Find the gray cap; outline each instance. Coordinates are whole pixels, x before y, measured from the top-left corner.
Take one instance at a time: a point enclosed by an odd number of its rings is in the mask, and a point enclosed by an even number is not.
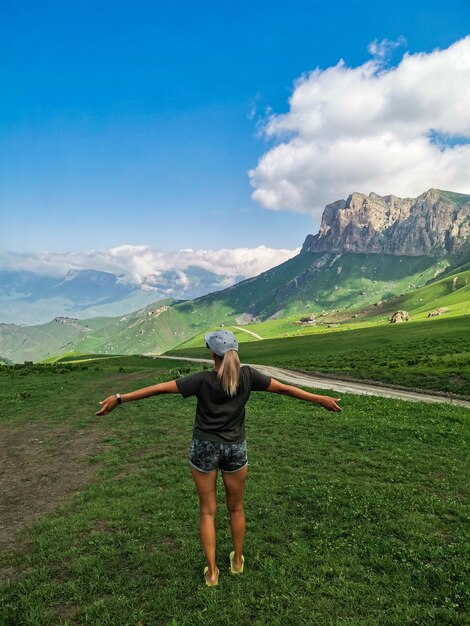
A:
[[[223,356],[224,353],[231,349],[238,351],[238,342],[234,334],[230,331],[219,329],[205,334],[205,339],[206,343],[212,351],[219,356]]]

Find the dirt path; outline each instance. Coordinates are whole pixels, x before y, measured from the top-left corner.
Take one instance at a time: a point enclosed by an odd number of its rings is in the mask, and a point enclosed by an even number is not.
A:
[[[460,406],[470,409],[470,402],[468,401],[436,395],[405,390],[401,390],[358,382],[347,381],[330,378],[319,377],[272,366],[253,364],[245,364],[251,365],[261,372],[267,375],[285,382],[298,385],[320,389],[327,389],[336,391],[340,393],[349,393],[361,395],[367,395],[399,399],[409,401],[420,401],[434,403],[446,403]],[[214,362],[210,359],[164,356],[157,356],[154,358],[160,358],[180,360],[208,363]]]
[[[249,330],[242,327],[234,326],[231,327],[234,328],[238,330],[249,334],[253,336],[258,339],[262,340],[264,338],[259,335]]]
[[[65,501],[74,493],[95,477],[96,465],[87,462],[90,455],[95,454],[104,448],[100,441],[104,433],[100,426],[89,426],[82,430],[72,431],[66,427],[51,428],[49,424],[28,423],[20,426],[3,429],[0,435],[0,448],[2,452],[2,461],[0,471],[0,550],[13,549],[17,543],[18,530],[29,525]],[[0,571],[0,581],[4,573]]]
[[[90,462],[90,457],[106,450],[108,444],[102,441],[108,433],[106,425],[96,421],[80,429],[74,429],[67,425],[54,425],[46,421],[40,422],[31,421],[14,426],[3,423],[0,432],[0,552],[14,550],[26,539],[19,532],[68,500],[96,478],[99,462]],[[112,374],[98,378],[89,385],[90,394],[97,387],[102,388],[125,387],[126,383],[134,382],[154,374],[154,369],[133,372]],[[14,575],[15,567],[0,567],[0,584]],[[96,390],[96,401],[108,395]]]

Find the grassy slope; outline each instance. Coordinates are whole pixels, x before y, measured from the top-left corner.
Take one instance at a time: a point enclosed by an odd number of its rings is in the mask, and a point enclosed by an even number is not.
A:
[[[87,320],[81,320],[69,319],[67,324],[54,320],[45,324],[34,326],[0,325],[2,329],[2,349],[6,357],[11,359],[20,356],[20,360],[30,360],[35,361],[66,353],[78,345],[87,337],[100,332],[111,324],[116,323],[118,319],[98,317]]]
[[[425,257],[393,257],[389,255],[363,254],[350,254],[343,255],[329,267],[324,269],[313,281],[302,286],[289,306],[286,312],[303,312],[307,304],[310,311],[319,312],[333,309],[338,310],[361,306],[399,294],[424,284],[445,266],[445,261],[439,261]]]
[[[382,307],[381,312],[386,313],[391,313],[395,310],[403,309],[411,312],[414,319],[422,319],[426,318],[429,312],[440,307],[448,307],[450,311],[445,314],[449,317],[455,315],[461,315],[466,313],[470,313],[470,271],[466,271],[461,273],[452,275],[446,278],[419,289],[393,300]]]
[[[341,311],[325,312],[319,315],[311,305],[299,307],[300,313],[283,317],[279,319],[251,324],[246,328],[264,338],[270,338],[297,335],[314,334],[328,331],[327,327],[299,326],[295,324],[301,315],[318,315],[320,321],[331,322],[341,321],[344,328],[353,328],[364,325],[365,321],[383,322],[387,315],[399,309],[409,310],[418,319],[426,317],[428,312],[440,306],[448,306],[451,310],[446,316],[459,315],[470,312],[470,299],[469,294],[470,272],[466,271],[449,277],[441,281],[411,291],[401,296],[391,298],[380,307],[365,307],[358,309],[351,309],[348,313]],[[206,331],[219,326],[221,322],[209,323],[212,321],[204,319],[207,323],[201,331],[174,348],[174,349],[191,348],[203,345],[203,336]],[[220,318],[224,325],[236,333],[240,342],[253,341],[255,337],[245,332],[237,331],[235,327],[238,323],[230,316],[224,318],[221,313]],[[357,322],[352,322],[352,315],[357,315]],[[381,276],[386,276],[382,267]],[[433,265],[432,273],[436,271]],[[458,279],[455,284],[454,278]]]
[[[359,309],[352,309],[347,314],[343,311],[321,314],[317,317],[318,325],[314,326],[306,325],[300,327],[297,323],[301,315],[294,315],[264,322],[251,324],[246,327],[244,331],[252,331],[264,339],[309,335],[330,332],[329,324],[341,322],[340,330],[347,330],[374,325],[383,325],[396,310],[405,310],[409,312],[413,320],[420,320],[427,319],[428,313],[440,307],[446,307],[450,310],[445,313],[445,318],[470,314],[470,271],[465,271],[451,276],[421,288],[414,290],[407,294],[389,299],[379,306],[372,306]],[[206,330],[173,348],[177,350],[198,347],[205,344],[203,337]],[[239,331],[233,324],[226,326],[236,333],[240,342],[255,341],[254,337],[246,332]],[[304,309],[303,314],[307,316],[311,314],[308,309]]]
[[[369,379],[416,388],[445,391],[470,396],[470,324],[468,315],[451,318],[432,318],[421,321],[346,330],[337,329],[329,332],[279,339],[270,339],[245,343],[240,353],[244,362],[270,364],[283,367],[352,376],[359,379]],[[207,356],[207,350],[201,347],[172,350],[171,354],[189,356]]]
[[[84,322],[78,322],[72,326],[52,321],[43,325],[28,327],[24,326],[2,325],[2,353],[8,358],[14,360],[35,360],[67,351],[87,333]]]
[[[322,257],[321,252],[312,254],[298,255],[276,267],[255,277],[242,282],[226,290],[198,299],[194,303],[219,301],[229,309],[233,318],[248,311],[265,318],[278,310],[280,305],[276,303],[276,295],[279,289],[297,276],[308,270],[312,263]]]
[[[286,310],[298,310],[295,314],[286,315],[279,319],[250,324],[248,329],[263,337],[281,337],[287,334],[308,334],[319,331],[307,326],[301,328],[293,323],[302,315],[320,315],[323,310],[324,320],[334,322],[360,312],[366,308],[352,308],[352,303],[381,301],[386,295],[391,300],[383,307],[370,309],[365,317],[380,320],[384,315],[400,308],[412,308],[428,305],[432,309],[442,306],[453,306],[461,303],[463,307],[457,307],[457,316],[468,311],[468,291],[462,291],[461,287],[466,286],[470,279],[470,272],[465,272],[458,275],[459,294],[453,295],[452,284],[453,274],[442,284],[436,283],[434,287],[429,286],[416,289],[413,285],[424,283],[437,273],[436,261],[419,257],[407,258],[405,264],[399,262],[400,257],[380,257],[376,255],[344,255],[343,259],[316,277],[315,284],[318,296],[318,302],[313,301],[306,296],[306,292],[312,289],[312,284],[297,289],[295,301]],[[206,315],[204,311],[199,309],[199,305],[206,305],[206,297],[192,303],[186,303],[186,307],[200,318],[199,332],[176,348],[201,345],[204,332],[223,323],[228,327],[238,326],[234,313],[230,314],[230,309],[222,309],[212,316]],[[262,275],[250,283],[250,298],[258,291],[263,291]],[[243,306],[248,306],[245,290],[248,286],[242,283],[239,289],[232,288],[234,293],[243,295]],[[239,332],[238,337],[240,341],[254,341],[253,337],[248,334]],[[330,310],[332,302],[335,306],[351,307],[349,313],[342,314],[341,309]],[[220,294],[214,294],[211,301],[214,307],[220,300]],[[337,298],[329,302],[320,298],[322,294],[326,297]],[[331,286],[336,280],[339,287],[332,292]],[[403,296],[391,297],[394,293],[407,292]],[[341,281],[338,280],[337,269],[344,266],[340,273]],[[274,291],[267,291],[272,301]],[[198,331],[198,324],[194,324],[193,330]],[[447,299],[443,301],[443,295],[449,295]],[[341,316],[333,315],[340,310]],[[329,288],[330,296],[326,295]]]
[[[0,375],[2,433],[34,422],[82,434],[100,424],[104,451],[82,460],[97,467],[97,479],[73,494],[62,505],[21,533],[24,541],[17,551],[0,555],[0,567],[8,570],[10,582],[0,587],[0,623],[9,626],[25,623],[40,626],[91,624],[126,626],[139,623],[184,626],[200,624],[255,624],[274,626],[348,623],[365,625],[464,624],[469,596],[467,547],[469,538],[467,521],[469,420],[460,407],[403,402],[366,397],[343,396],[343,413],[329,413],[286,397],[253,393],[248,408],[250,475],[246,497],[248,525],[245,574],[234,578],[228,574],[229,534],[222,487],[219,483],[218,552],[221,575],[218,589],[205,588],[202,575],[204,562],[198,538],[198,507],[186,460],[194,413],[194,400],[165,396],[126,405],[103,419],[93,416],[98,401],[117,388],[126,391],[168,378],[172,365],[138,357],[105,360],[82,371],[48,374],[33,370],[16,378]],[[137,383],[127,379],[134,371],[155,369],[155,373]]]
[[[163,312],[157,312],[162,303],[151,305],[140,311],[118,318],[100,318],[78,321],[71,325],[54,322],[36,327],[3,327],[1,354],[7,358],[19,360],[35,360],[69,352],[136,353],[160,353],[214,326],[224,325],[236,325],[238,317],[249,311],[263,318],[282,311],[282,315],[345,311],[400,293],[406,293],[425,283],[445,268],[449,260],[424,257],[401,257],[348,254],[334,257],[317,253],[300,255],[257,277],[243,282],[231,288],[192,301],[176,304]],[[261,336],[287,334],[286,321],[267,323],[267,333],[259,332]],[[322,262],[329,261],[318,271],[312,271],[312,263]]]
[[[176,306],[181,310],[187,309],[205,317],[205,311],[212,305],[220,307],[221,322],[225,318],[233,321],[237,316],[250,311],[263,320],[282,310],[284,316],[294,312],[341,309],[373,302],[404,292],[424,284],[446,268],[449,262],[428,257],[397,257],[389,255],[365,254],[352,254],[336,255],[335,261],[331,259],[316,272],[312,270],[312,264],[326,257],[319,253],[301,254],[271,270],[228,289],[195,300],[190,303]]]

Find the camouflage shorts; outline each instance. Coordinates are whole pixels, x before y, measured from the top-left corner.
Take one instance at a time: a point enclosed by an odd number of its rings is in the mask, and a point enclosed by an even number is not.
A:
[[[198,470],[202,472],[209,472],[215,469],[219,469],[223,472],[235,472],[241,469],[248,464],[247,453],[247,446],[246,441],[239,443],[222,443],[193,439],[191,443],[189,458],[189,463]]]

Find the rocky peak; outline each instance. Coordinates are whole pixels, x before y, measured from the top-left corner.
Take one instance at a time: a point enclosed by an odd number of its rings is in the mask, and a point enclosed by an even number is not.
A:
[[[458,251],[468,242],[470,235],[470,196],[434,189],[430,189],[416,198],[401,198],[391,195],[382,197],[374,193],[367,195],[353,192],[346,201],[340,200],[326,206],[322,218],[318,234],[307,236],[301,252],[340,252],[377,253],[416,256],[420,255],[435,256]]]
[[[70,326],[76,328],[82,331],[84,327],[88,328],[87,324],[82,325],[78,319],[61,316],[53,318],[53,322],[68,326]]]

